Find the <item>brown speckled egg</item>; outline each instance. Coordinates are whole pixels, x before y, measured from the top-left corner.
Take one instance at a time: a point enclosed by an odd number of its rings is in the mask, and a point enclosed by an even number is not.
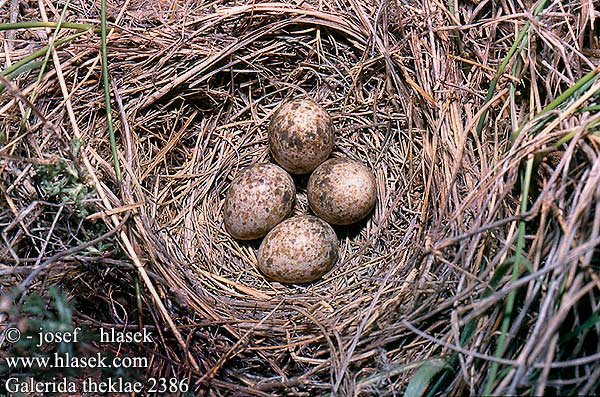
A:
[[[258,164],[247,169],[233,180],[227,192],[224,204],[224,223],[227,230],[234,238],[241,240],[250,240],[262,237],[277,224],[290,215],[294,205],[296,191],[294,183],[290,175],[277,165],[271,164]]]
[[[310,176],[307,187],[307,193],[309,206],[317,216],[335,225],[348,225],[356,222],[364,218],[371,212],[375,205],[377,196],[376,181],[374,176],[370,169],[360,162],[347,158],[336,158],[327,161],[320,165]]]
[[[332,119],[324,109],[313,101],[306,99],[297,99],[285,103],[274,113],[271,119],[268,130],[270,150],[276,162],[289,172],[295,174],[305,174],[310,172],[327,159],[332,150],[334,143],[334,131]]]
[[[332,268],[338,257],[338,241],[335,233],[331,226],[321,219],[310,215],[299,215],[284,221],[271,230],[264,239],[258,251],[258,266],[261,272],[269,278],[282,283],[304,283],[316,280]]]

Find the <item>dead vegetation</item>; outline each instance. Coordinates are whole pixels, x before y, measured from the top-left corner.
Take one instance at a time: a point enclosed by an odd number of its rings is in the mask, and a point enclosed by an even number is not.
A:
[[[273,3],[135,1],[108,5],[108,62],[113,120],[122,179],[113,166],[103,95],[99,5],[78,1],[69,4],[63,21],[90,26],[51,28],[4,29],[1,50],[4,71],[51,41],[58,45],[38,81],[42,55],[2,75],[0,101],[1,232],[2,291],[17,302],[22,292],[61,282],[75,299],[114,303],[113,289],[121,290],[117,305],[132,316],[118,316],[109,310],[104,321],[152,324],[161,330],[153,372],[190,376],[199,395],[392,395],[424,391],[425,395],[593,393],[600,383],[600,287],[598,253],[600,231],[599,88],[598,3],[593,1],[541,2],[369,2],[350,0]],[[338,133],[334,152],[362,160],[376,172],[380,199],[370,220],[351,228],[337,228],[342,254],[336,269],[314,284],[290,287],[266,281],[256,270],[256,244],[236,242],[223,230],[221,208],[227,185],[243,166],[270,160],[265,134],[269,118],[281,100],[299,95],[315,98],[333,115]],[[65,3],[0,1],[0,22],[59,21]],[[296,212],[308,211],[301,178]],[[139,280],[140,303],[131,291]],[[80,315],[94,318],[82,307]]]

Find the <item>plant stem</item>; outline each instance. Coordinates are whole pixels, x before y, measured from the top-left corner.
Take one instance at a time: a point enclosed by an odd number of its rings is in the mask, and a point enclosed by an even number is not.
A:
[[[112,119],[110,99],[110,89],[108,71],[107,48],[107,34],[106,11],[106,0],[101,0],[101,30],[102,52],[102,67],[104,91],[107,120],[107,124],[114,166],[118,183],[122,180],[118,155]]]
[[[511,319],[516,296],[516,290],[512,289],[508,296],[500,331],[500,335],[494,356],[499,358],[503,353],[507,334],[510,324]],[[511,277],[511,283],[516,282],[520,272],[520,268],[524,254],[525,243],[526,221],[521,220],[518,226],[517,243],[516,241],[515,255]],[[521,197],[520,213],[523,214],[527,211],[527,205],[533,168],[535,158],[531,157],[527,161],[524,176],[522,181],[523,185]],[[488,378],[483,395],[490,395],[497,376],[499,365],[496,361],[491,366],[491,372]]]
[[[19,69],[36,59],[44,55],[48,51],[49,45],[47,45],[34,52],[10,66],[0,72],[0,76],[8,76],[12,73],[16,71],[21,72]],[[88,32],[79,32],[79,33],[69,36],[63,39],[58,40],[52,45],[56,48],[79,37],[80,36],[85,34]],[[3,90],[4,86],[0,85],[0,94]]]
[[[46,48],[45,56],[41,64],[37,79],[29,99],[29,101],[33,104],[37,96],[37,90],[40,84],[44,74],[51,53],[58,34],[59,33],[64,20],[64,18],[70,2],[70,0],[67,0],[64,6],[60,16],[59,20]],[[21,125],[21,129],[24,129],[29,118],[31,113],[31,108],[28,108],[22,120]]]
[[[523,44],[531,26],[531,22],[527,22],[519,33],[516,39],[513,43],[507,54],[501,63],[491,82],[485,99],[484,106],[492,99],[498,82],[509,62],[517,51]],[[486,109],[480,116],[476,129],[477,134],[481,136],[486,118],[487,118],[488,110]],[[536,16],[542,11],[548,0],[542,0],[539,5],[535,9],[533,15]]]
[[[24,22],[8,23],[0,24],[0,31],[21,29],[40,28],[55,28],[60,25],[63,28],[69,29],[86,30],[94,29],[94,25],[87,24],[73,23],[48,22],[38,21],[26,21]]]

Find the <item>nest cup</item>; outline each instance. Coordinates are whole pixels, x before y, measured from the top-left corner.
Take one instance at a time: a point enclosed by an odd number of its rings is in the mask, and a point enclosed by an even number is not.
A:
[[[279,28],[268,28],[271,16],[255,12],[254,29],[270,31],[254,38],[233,53],[234,65],[218,61],[206,71],[213,77],[182,89],[179,98],[164,98],[144,111],[162,117],[174,117],[167,109],[177,110],[176,143],[159,162],[153,161],[160,147],[152,134],[137,136],[138,173],[144,190],[148,192],[147,203],[141,209],[141,234],[153,265],[186,310],[183,318],[202,318],[214,323],[214,340],[205,340],[206,368],[211,368],[224,353],[213,347],[220,344],[231,345],[238,338],[245,338],[244,360],[231,359],[227,370],[264,381],[276,376],[284,365],[286,376],[291,378],[313,373],[325,380],[341,368],[343,353],[367,314],[375,321],[383,321],[409,290],[412,267],[403,261],[417,251],[417,219],[406,210],[417,211],[423,189],[419,142],[406,132],[406,116],[391,99],[384,61],[380,59],[366,62],[363,58],[368,38],[356,30],[359,40],[341,32],[341,26],[323,29],[318,18],[312,23],[295,23],[293,19],[282,19]],[[230,183],[244,168],[253,164],[274,161],[269,153],[267,131],[270,117],[282,101],[301,97],[310,98],[323,106],[333,118],[336,132],[334,151],[330,157],[347,156],[362,162],[374,171],[378,187],[378,200],[374,211],[358,224],[336,228],[340,243],[339,258],[332,271],[313,283],[298,285],[284,285],[267,280],[257,269],[257,249],[260,241],[243,242],[232,239],[223,226],[223,202]],[[311,214],[306,198],[306,176],[295,176],[298,190],[294,214]],[[234,19],[222,19],[214,22],[233,36],[237,35]],[[149,129],[166,139],[160,122],[154,122]],[[361,346],[356,348],[369,356],[372,348]],[[252,66],[251,70],[241,70],[240,61]],[[152,110],[159,105],[162,114]],[[381,316],[371,317],[376,310]]]

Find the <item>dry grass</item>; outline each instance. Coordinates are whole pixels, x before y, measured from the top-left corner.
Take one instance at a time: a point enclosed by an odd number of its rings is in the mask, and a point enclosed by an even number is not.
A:
[[[328,0],[319,2],[247,3],[129,2],[109,5],[108,63],[114,121],[123,180],[119,181],[113,167],[105,118],[99,35],[92,30],[52,51],[48,67],[37,85],[39,66],[1,79],[6,88],[0,96],[2,224],[2,291],[17,300],[24,289],[41,289],[68,274],[72,296],[92,302],[97,299],[114,305],[113,287],[124,291],[119,305],[133,314],[128,322],[153,323],[163,331],[154,353],[163,360],[152,372],[187,374],[206,395],[396,395],[425,381],[428,394],[493,394],[592,393],[600,383],[600,284],[597,247],[600,242],[600,170],[598,128],[598,9],[594,1],[548,2],[543,9],[512,2],[371,2]],[[373,215],[358,226],[337,229],[342,255],[334,270],[317,283],[292,287],[266,281],[256,269],[256,244],[236,242],[224,231],[221,212],[225,190],[242,167],[269,159],[265,130],[270,116],[282,100],[300,95],[317,99],[333,116],[338,131],[335,152],[361,160],[376,172],[380,197]],[[4,31],[1,58],[5,68],[48,43],[52,28]],[[0,22],[58,20],[63,5],[41,2],[23,2],[13,13],[15,1],[0,1]],[[100,6],[78,1],[70,4],[64,21],[99,25]],[[493,77],[523,28],[526,34],[486,100]],[[299,178],[298,213],[306,212],[305,179]],[[142,287],[142,313],[131,290],[138,276]],[[56,39],[75,33],[63,27]],[[123,322],[124,318],[107,314],[108,321]],[[48,183],[59,181],[57,195]],[[445,368],[430,377],[426,370]]]

